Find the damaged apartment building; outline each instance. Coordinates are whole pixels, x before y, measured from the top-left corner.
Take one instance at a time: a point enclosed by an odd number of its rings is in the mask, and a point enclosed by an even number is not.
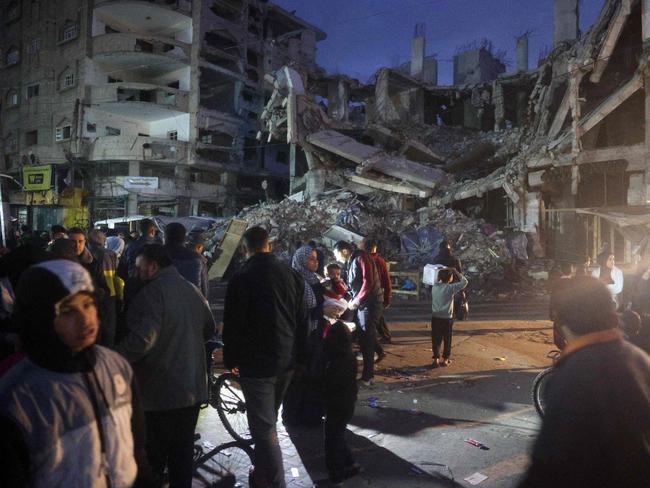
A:
[[[256,139],[261,113],[273,87],[265,83],[265,75],[289,64],[307,76],[317,73],[316,44],[325,38],[325,33],[272,3],[261,0],[1,0],[0,5],[0,150],[4,172],[21,182],[23,189],[5,179],[4,188],[10,193],[11,213],[39,230],[56,223],[85,226],[93,221],[141,214],[230,216],[240,206],[288,192],[290,146],[281,143],[259,144]]]
[[[293,152],[306,157],[291,159],[291,193],[310,198],[332,187],[342,187],[362,195],[380,191],[400,196],[403,208],[449,207],[508,229],[526,232],[535,255],[580,262],[587,256],[594,257],[607,245],[620,262],[632,262],[634,254],[647,254],[649,211],[648,149],[650,144],[650,101],[646,91],[650,17],[650,3],[646,0],[606,0],[597,21],[587,32],[579,32],[579,0],[555,0],[554,46],[533,70],[529,68],[527,32],[516,37],[516,70],[507,74],[501,57],[487,41],[474,43],[460,50],[454,58],[454,85],[441,87],[437,82],[437,60],[425,54],[424,28],[416,26],[409,63],[377,70],[374,82],[366,85],[342,75],[305,76],[287,66],[268,79],[276,87],[262,116],[268,140],[291,143]]]

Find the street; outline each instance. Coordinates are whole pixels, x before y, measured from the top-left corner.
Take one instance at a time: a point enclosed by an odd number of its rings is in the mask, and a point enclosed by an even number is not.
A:
[[[345,482],[348,487],[375,486],[379,487],[400,486],[472,486],[464,479],[478,472],[488,477],[479,486],[513,488],[525,468],[529,449],[539,426],[539,419],[531,403],[531,385],[536,374],[550,362],[545,356],[552,348],[550,324],[546,319],[547,302],[541,300],[520,302],[513,300],[472,304],[470,321],[456,323],[451,364],[448,368],[428,369],[431,357],[427,302],[399,301],[386,312],[395,342],[386,347],[387,358],[377,366],[376,387],[360,391],[354,418],[349,427],[348,438],[358,461],[366,468],[362,476]],[[285,461],[286,478],[289,486],[328,486],[320,429],[293,429],[287,433],[280,421],[278,425]],[[214,443],[229,441],[213,408],[202,411],[199,426],[204,438]],[[480,448],[466,443],[465,439],[475,439],[486,447]]]

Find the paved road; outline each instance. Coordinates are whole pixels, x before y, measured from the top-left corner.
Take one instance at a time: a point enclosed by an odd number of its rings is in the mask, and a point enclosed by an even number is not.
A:
[[[437,376],[417,365],[407,370],[402,379],[380,382],[373,390],[361,390],[354,418],[349,427],[349,441],[359,461],[367,469],[363,475],[344,484],[350,487],[449,487],[472,486],[463,479],[477,472],[489,477],[478,486],[489,488],[514,488],[526,465],[528,452],[539,426],[539,420],[530,403],[530,386],[541,365],[542,352],[527,350],[529,334],[548,334],[547,311],[547,301],[530,300],[476,303],[471,305],[471,321],[458,324],[456,363],[448,370],[437,370]],[[320,429],[300,429],[288,432],[279,424],[279,434],[283,449],[288,486],[327,486]],[[389,321],[407,323],[396,332],[397,340],[423,348],[427,345],[429,311],[427,302],[395,302],[387,314]],[[228,440],[214,411],[210,408],[201,414],[200,429],[211,442]],[[490,449],[483,450],[464,442],[469,438],[477,439]],[[492,363],[494,356],[508,356],[508,364]],[[213,306],[218,316],[223,303],[217,302]],[[377,398],[377,408],[370,407],[372,397]],[[463,368],[464,361],[472,365]]]

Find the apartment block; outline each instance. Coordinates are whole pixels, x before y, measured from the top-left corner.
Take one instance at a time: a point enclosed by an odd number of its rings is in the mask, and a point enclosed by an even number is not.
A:
[[[63,220],[68,225],[88,225],[91,221],[141,214],[226,216],[269,195],[280,197],[287,192],[291,151],[287,144],[270,144],[256,139],[260,114],[273,88],[264,77],[287,63],[305,74],[317,73],[316,43],[325,38],[325,33],[272,3],[255,0],[1,0],[0,45],[2,56],[0,67],[0,149],[4,171],[23,183],[23,190],[6,181],[13,215],[41,230]]]

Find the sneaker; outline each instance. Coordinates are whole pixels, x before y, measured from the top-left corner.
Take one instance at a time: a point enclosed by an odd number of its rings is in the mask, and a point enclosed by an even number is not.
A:
[[[367,380],[359,379],[358,382],[359,387],[363,387],[370,388],[374,387],[374,379]]]
[[[440,364],[441,367],[446,367],[452,364],[450,359],[443,359]]]
[[[434,369],[439,367],[440,366],[440,362],[438,358],[433,358],[431,368]]]

